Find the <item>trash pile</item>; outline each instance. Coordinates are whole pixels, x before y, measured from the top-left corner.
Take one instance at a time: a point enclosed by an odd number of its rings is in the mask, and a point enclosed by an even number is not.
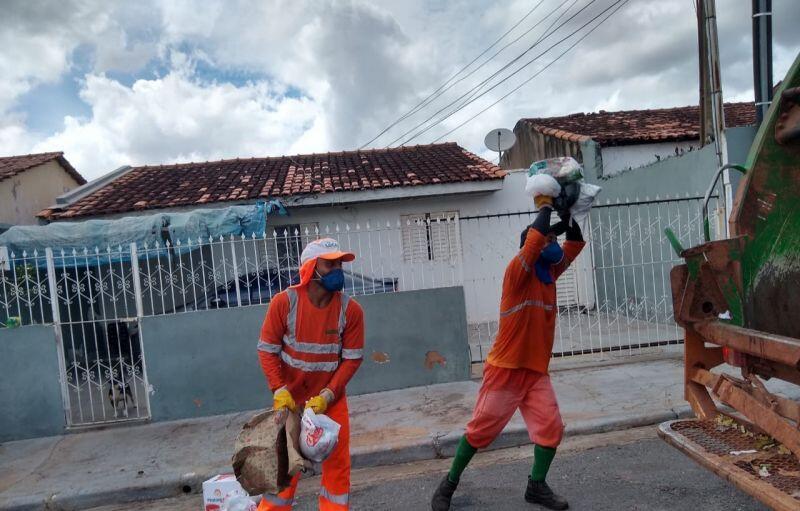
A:
[[[572,218],[577,222],[581,222],[588,214],[597,196],[603,188],[585,181],[582,167],[573,157],[559,157],[536,161],[530,166],[526,186],[526,193],[535,197],[542,194],[554,197],[554,208],[556,212],[563,213],[569,212]],[[545,175],[555,179],[559,187],[555,190],[552,180],[539,177]]]
[[[203,484],[205,511],[253,511],[256,503],[249,497],[270,494],[276,495],[289,486],[294,475],[311,471],[315,463],[321,463],[330,456],[338,442],[340,425],[325,415],[315,413],[310,409],[306,409],[302,416],[298,413],[289,413],[284,422],[276,419],[274,410],[268,410],[257,414],[245,424],[237,438],[232,462],[234,473],[215,476]]]

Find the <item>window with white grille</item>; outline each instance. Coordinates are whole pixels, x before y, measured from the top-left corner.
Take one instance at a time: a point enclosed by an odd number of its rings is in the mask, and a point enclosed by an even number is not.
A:
[[[414,263],[432,261],[452,261],[461,255],[461,244],[457,212],[436,212],[401,216],[403,262],[408,263]]]

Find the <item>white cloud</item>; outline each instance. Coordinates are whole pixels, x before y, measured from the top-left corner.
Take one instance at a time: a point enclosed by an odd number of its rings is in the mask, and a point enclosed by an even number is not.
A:
[[[153,55],[155,48],[151,45],[133,42],[123,25],[152,20],[147,13],[153,11],[142,6],[119,4],[112,5],[102,0],[75,0],[68,2],[57,0],[44,0],[32,2],[25,0],[11,0],[3,3],[3,22],[0,26],[0,83],[0,114],[12,107],[18,98],[40,84],[55,83],[70,71],[75,50],[84,45],[93,51],[95,69],[102,71],[111,70],[135,71],[141,68]]]
[[[103,75],[88,75],[80,97],[92,107],[92,117],[88,119],[66,118],[63,130],[34,145],[33,151],[64,150],[68,159],[91,179],[124,164],[152,164],[276,154],[287,150],[287,140],[299,139],[321,114],[314,103],[305,98],[278,97],[267,83],[250,83],[239,87],[225,83],[204,83],[193,76],[190,64],[185,64],[163,77],[150,80],[140,79],[128,87]]]
[[[116,3],[88,0],[33,2],[17,0],[3,7],[8,16],[0,27],[0,44],[16,51],[0,53],[0,148],[5,153],[63,149],[78,168],[92,177],[121,165],[355,148],[429,94],[523,16],[534,4],[521,0],[480,4],[470,0],[375,0],[370,2],[354,0],[228,0]],[[604,109],[643,108],[691,104],[697,100],[696,22],[691,0],[634,0],[561,61],[483,115],[446,138],[484,155],[483,136],[491,127],[512,126],[520,118]],[[74,73],[77,49],[91,56],[79,94],[92,110],[88,118],[66,117],[57,133],[37,134],[27,128],[25,114],[12,110],[19,98],[42,83],[55,83]],[[749,2],[718,2],[724,96],[728,100],[748,100],[752,95]],[[424,110],[373,144],[380,147],[457,97],[520,52],[549,24],[549,20]],[[775,3],[775,79],[779,81],[800,48],[800,7],[788,1]],[[413,142],[426,144],[461,123],[522,82],[537,69],[532,66]],[[547,0],[510,35],[515,37],[564,0]],[[133,84],[114,80],[112,71],[124,71],[137,77]],[[610,3],[602,0],[585,11],[593,14]],[[160,70],[158,75],[143,75],[144,68]],[[572,12],[586,3],[578,0]]]

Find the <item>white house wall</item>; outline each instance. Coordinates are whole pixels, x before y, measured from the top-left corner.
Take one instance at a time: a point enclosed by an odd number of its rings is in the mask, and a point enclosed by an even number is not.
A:
[[[698,149],[699,141],[686,141],[684,142],[673,142],[607,147],[602,148],[603,176],[615,175],[623,171],[633,169],[675,156],[677,151],[678,155]]]
[[[324,236],[328,231],[344,245],[355,251],[373,256],[359,259],[351,265],[354,272],[378,278],[398,278],[400,289],[438,287],[463,278],[470,322],[495,320],[498,312],[503,274],[506,266],[518,249],[521,230],[534,220],[532,200],[524,193],[526,172],[512,172],[505,179],[503,189],[492,193],[468,194],[387,202],[310,208],[292,208],[290,217],[270,217],[270,226],[279,230],[281,225],[318,223]],[[462,260],[446,263],[407,264],[403,262],[401,241],[398,223],[403,215],[444,212],[457,212],[460,218],[499,215],[495,217],[459,221]],[[587,284],[582,281],[578,288],[587,289]],[[508,217],[507,213],[525,213]],[[585,294],[594,296],[593,290]]]

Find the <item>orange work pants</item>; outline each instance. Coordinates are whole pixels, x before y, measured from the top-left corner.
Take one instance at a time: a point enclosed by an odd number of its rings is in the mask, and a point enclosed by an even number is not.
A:
[[[555,394],[550,381],[549,375],[525,369],[508,369],[486,364],[482,383],[471,421],[467,424],[466,435],[468,443],[475,448],[484,448],[491,444],[511,419],[518,408],[528,428],[529,437],[532,442],[543,447],[557,447],[562,440],[564,427]]]

